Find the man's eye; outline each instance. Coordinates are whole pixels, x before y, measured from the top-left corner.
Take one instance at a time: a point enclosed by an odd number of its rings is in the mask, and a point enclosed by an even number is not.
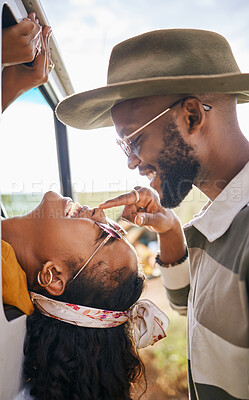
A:
[[[135,147],[137,147],[139,140],[142,135],[141,133],[137,138],[130,143],[130,146]]]

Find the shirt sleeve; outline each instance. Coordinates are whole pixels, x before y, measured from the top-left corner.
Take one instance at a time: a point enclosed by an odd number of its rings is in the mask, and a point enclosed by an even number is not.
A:
[[[172,308],[182,315],[187,315],[187,310],[188,296],[190,288],[189,262],[187,258],[182,264],[172,267],[164,268],[166,267],[160,267],[161,272],[161,276],[162,282],[166,290],[167,296],[170,304]]]

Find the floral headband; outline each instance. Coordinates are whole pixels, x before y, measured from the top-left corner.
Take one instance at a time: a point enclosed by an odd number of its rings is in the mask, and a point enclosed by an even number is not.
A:
[[[32,292],[30,294],[32,302],[42,314],[62,321],[82,327],[99,328],[109,328],[116,327],[124,323],[129,319],[133,325],[134,337],[136,342],[137,348],[142,348],[155,343],[166,336],[166,331],[169,324],[169,319],[154,303],[146,299],[139,300],[127,311],[114,311],[98,309],[84,306],[67,303],[51,299],[36,293]]]

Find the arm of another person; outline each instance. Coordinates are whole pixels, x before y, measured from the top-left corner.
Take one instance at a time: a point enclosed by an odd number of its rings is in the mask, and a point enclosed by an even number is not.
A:
[[[179,220],[173,211],[166,209],[162,207],[157,196],[150,190],[146,188],[136,187],[139,194],[139,201],[136,203],[136,195],[132,192],[119,196],[99,205],[99,208],[106,209],[118,206],[125,205],[121,217],[139,226],[144,226],[151,230],[157,232],[160,246],[160,260],[165,264],[172,264],[184,257],[186,250],[185,237]],[[162,281],[166,289],[168,298],[172,307],[181,314],[186,314],[190,280],[189,275],[189,262],[188,259],[181,264],[171,267],[161,267]]]
[[[31,62],[34,58],[41,45],[40,42],[40,35],[42,28],[39,24],[39,22],[36,18],[35,13],[30,13],[27,18],[25,18],[19,23],[9,27],[3,28],[2,33],[2,67],[4,67],[17,64],[21,64],[27,62]]]
[[[49,54],[49,39],[52,32],[51,28],[49,26],[45,26],[40,34],[41,51],[39,55],[34,59],[32,68],[23,64],[11,65],[4,68],[2,72],[2,112],[19,96],[32,88],[39,86],[47,82],[49,73],[51,70],[51,62]]]

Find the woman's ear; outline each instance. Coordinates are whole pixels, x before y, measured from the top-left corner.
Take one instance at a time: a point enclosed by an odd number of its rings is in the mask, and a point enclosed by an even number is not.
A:
[[[55,296],[60,296],[64,292],[68,277],[67,276],[67,272],[66,274],[65,268],[51,261],[47,261],[43,266],[43,267],[40,273],[40,280],[43,285],[47,285],[43,287],[52,295]]]
[[[203,108],[202,104],[199,99],[193,97],[189,97],[183,102],[182,106],[183,120],[189,134],[192,134],[199,130],[203,126],[205,119],[205,112]]]

